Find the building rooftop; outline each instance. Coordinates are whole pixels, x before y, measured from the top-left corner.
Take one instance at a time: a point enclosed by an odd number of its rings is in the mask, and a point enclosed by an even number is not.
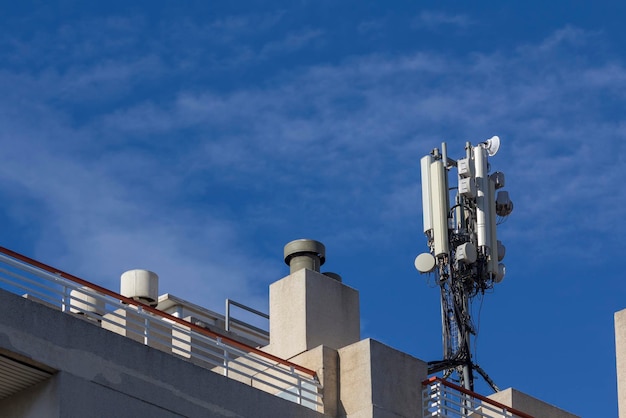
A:
[[[320,263],[306,261],[308,251],[300,251],[297,257],[285,257],[298,262],[289,275],[270,285],[269,331],[233,319],[228,313],[231,302],[243,309],[249,308],[229,300],[225,305],[225,316],[167,293],[157,297],[158,275],[142,269],[123,273],[120,294],[6,249],[0,248],[0,308],[0,413],[4,416],[34,417],[55,416],[93,416],[95,405],[108,416],[135,416],[136,412],[151,416],[338,417],[414,417],[431,416],[572,418],[571,414],[509,388],[486,398],[466,391],[443,379],[427,380],[427,363],[375,341],[360,338],[359,300],[358,291],[344,284],[338,276],[319,273]],[[250,309],[267,321],[264,313]]]

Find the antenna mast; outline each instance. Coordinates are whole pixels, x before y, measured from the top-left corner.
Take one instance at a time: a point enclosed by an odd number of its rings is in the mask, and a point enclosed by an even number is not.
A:
[[[429,362],[429,375],[443,371],[446,376],[456,372],[461,383],[466,389],[473,390],[474,371],[478,372],[494,390],[499,390],[486,373],[477,365],[473,363],[470,343],[472,336],[476,337],[476,328],[473,324],[470,312],[470,302],[502,281],[505,274],[505,265],[499,262],[504,258],[505,248],[497,238],[496,226],[513,211],[513,204],[504,188],[504,173],[496,171],[489,175],[488,158],[496,154],[500,146],[500,140],[497,135],[473,147],[470,141],[466,143],[464,157],[455,161],[448,157],[446,142],[421,159],[421,176],[424,231],[430,252],[418,255],[415,260],[415,266],[420,273],[434,273],[440,289],[441,301],[443,360]],[[454,167],[457,171],[457,187],[449,187],[450,172]],[[452,205],[450,199],[450,190],[457,190]]]

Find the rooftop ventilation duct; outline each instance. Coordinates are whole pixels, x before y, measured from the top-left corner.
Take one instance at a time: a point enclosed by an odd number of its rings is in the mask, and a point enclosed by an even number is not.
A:
[[[70,293],[71,303],[70,312],[75,313],[83,314],[86,312],[94,312],[101,316],[104,312],[105,305],[103,300],[98,298],[94,295],[95,291],[86,286],[84,286],[78,289],[73,289]]]
[[[120,293],[124,296],[153,307],[158,304],[158,276],[156,273],[146,270],[136,269],[134,270],[126,271],[121,276],[121,288]]]
[[[291,274],[304,268],[318,272],[320,271],[320,266],[324,264],[325,260],[325,247],[321,242],[308,239],[300,239],[289,242],[284,248],[284,259],[286,264],[290,266],[290,272]]]
[[[342,278],[339,274],[332,272],[324,272],[322,274],[339,282],[342,282]]]

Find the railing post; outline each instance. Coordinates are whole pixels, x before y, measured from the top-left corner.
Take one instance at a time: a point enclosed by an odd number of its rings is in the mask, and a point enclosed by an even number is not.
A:
[[[463,411],[464,416],[469,416],[471,412],[472,408],[472,401],[469,395],[465,394],[462,395],[463,399]]]
[[[443,411],[443,409],[445,394],[444,395],[445,387],[439,382],[436,383],[437,401],[437,410],[438,416],[443,416],[444,409]]]
[[[143,341],[144,345],[148,345],[149,343],[149,331],[150,323],[148,318],[144,316],[144,328],[142,333],[143,335]],[[141,306],[137,306],[137,313],[140,318],[141,318],[143,311],[143,310]],[[128,327],[129,322],[127,318],[126,325]],[[132,313],[127,310],[127,315],[131,314]]]
[[[229,353],[222,341],[220,337],[216,338],[217,346],[220,347],[224,347],[223,352],[223,375],[227,377],[228,376],[229,368]]]
[[[225,302],[225,331],[227,331],[228,333],[230,326],[230,300],[227,298]]]
[[[302,403],[302,380],[299,374],[295,373],[295,369],[291,365],[290,370],[291,374],[296,376],[297,382],[297,402],[300,406]]]
[[[71,291],[69,287],[65,285],[63,288],[62,310],[64,312],[70,312],[71,306],[71,300],[70,293]]]

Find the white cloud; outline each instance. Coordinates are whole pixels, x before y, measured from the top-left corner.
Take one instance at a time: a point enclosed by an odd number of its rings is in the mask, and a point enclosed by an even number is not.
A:
[[[321,38],[323,36],[323,32],[318,29],[309,29],[287,34],[285,38],[277,41],[273,41],[266,44],[262,47],[259,54],[266,59],[270,58],[274,55],[279,54],[291,53],[297,51],[310,44],[317,39]]]
[[[447,27],[466,28],[474,24],[473,20],[467,16],[459,14],[455,15],[445,13],[437,11],[422,11],[413,21],[413,27],[418,28],[434,29],[442,27]]]
[[[209,81],[197,88],[174,88],[174,94],[156,99],[149,94],[106,109],[77,125],[71,118],[86,98],[115,88],[122,96],[136,85],[148,66],[155,66],[153,89],[173,73],[157,51],[118,66],[114,56],[85,66],[73,65],[64,75],[43,71],[38,76],[5,70],[0,79],[7,92],[0,105],[4,111],[0,179],[3,192],[36,199],[42,206],[34,211],[41,229],[39,254],[68,263],[82,273],[94,271],[105,280],[115,280],[120,269],[146,267],[162,275],[163,290],[212,301],[234,295],[260,304],[259,285],[279,276],[276,260],[266,261],[263,254],[249,255],[246,241],[257,234],[301,233],[296,225],[304,217],[309,225],[322,225],[335,243],[356,243],[353,252],[367,247],[372,240],[387,240],[391,231],[419,225],[418,158],[445,139],[454,153],[468,140],[475,143],[497,133],[503,137],[503,149],[492,163],[507,173],[518,221],[506,225],[509,237],[530,242],[539,233],[565,240],[573,235],[570,225],[576,222],[588,232],[616,226],[606,222],[626,201],[624,190],[615,187],[621,180],[620,164],[626,159],[622,125],[594,108],[600,95],[610,94],[613,85],[623,85],[623,66],[614,60],[597,61],[572,57],[560,49],[566,39],[593,46],[593,35],[585,41],[586,32],[569,28],[538,45],[527,45],[514,51],[474,54],[453,58],[432,52],[350,57],[339,63],[281,70],[251,86],[223,89]],[[275,38],[274,51],[302,47],[322,35],[314,31]],[[228,42],[235,42],[243,23],[234,19],[212,28],[233,32]],[[423,15],[437,24],[470,25],[464,18]],[[75,90],[71,97],[59,96],[59,107],[49,99],[64,88]],[[583,210],[597,216],[576,219]],[[598,148],[610,150],[611,154],[597,153]],[[562,224],[553,223],[557,211]],[[302,231],[320,231],[307,225]]]

